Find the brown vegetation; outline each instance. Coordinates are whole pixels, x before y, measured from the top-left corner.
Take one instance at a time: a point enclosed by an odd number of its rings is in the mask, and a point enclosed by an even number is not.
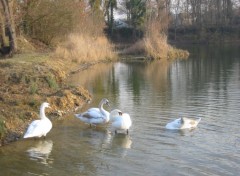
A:
[[[158,37],[149,37],[139,41],[135,43],[131,46],[125,49],[124,49],[122,53],[128,55],[145,55],[147,58],[160,60],[161,59],[165,60],[168,59],[172,60],[175,59],[187,59],[189,55],[189,52],[185,50],[178,49],[173,47],[167,43],[167,37],[164,35],[158,35]]]
[[[151,13],[146,16],[145,32],[143,39],[140,40],[130,47],[124,50],[124,53],[128,54],[137,53],[146,55],[149,58],[158,60],[161,59],[183,59],[188,58],[189,54],[188,52],[183,50],[177,49],[168,44],[167,34],[168,24],[169,24],[168,15],[166,12],[165,7],[166,9],[166,4],[162,1],[157,1],[156,3],[155,10]],[[153,4],[149,4],[150,7]]]
[[[70,34],[67,40],[56,48],[55,56],[62,59],[77,62],[77,63],[94,62],[108,60],[112,60],[116,58],[116,54],[113,51],[113,47],[109,42],[106,37],[103,36],[93,37],[89,35],[74,34]]]
[[[15,59],[5,60],[0,60],[0,78],[1,76],[0,85],[1,83],[0,92],[0,145],[16,140],[20,138],[29,122],[38,118],[39,105],[44,101],[50,102],[52,108],[47,112],[49,113],[60,116],[81,106],[85,103],[89,101],[91,97],[87,90],[81,87],[70,88],[65,85],[65,81],[70,65],[63,61],[51,58],[45,54],[26,54],[22,55],[15,55]]]

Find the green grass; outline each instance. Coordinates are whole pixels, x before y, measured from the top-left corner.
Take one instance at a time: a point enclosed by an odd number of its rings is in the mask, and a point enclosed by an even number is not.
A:
[[[47,84],[48,82],[49,87],[55,90],[58,90],[59,88],[59,86],[54,76],[52,75],[48,75],[46,78]]]
[[[36,82],[31,81],[30,86],[30,94],[36,94],[38,90],[38,86]]]
[[[49,54],[35,53],[26,53],[24,54],[16,54],[11,58],[3,60],[0,60],[1,63],[5,63],[5,66],[7,63],[9,67],[11,64],[15,64],[17,63],[21,64],[32,63],[40,63],[45,61],[49,59]]]
[[[4,135],[6,131],[5,123],[4,119],[0,116],[0,137],[1,139]]]

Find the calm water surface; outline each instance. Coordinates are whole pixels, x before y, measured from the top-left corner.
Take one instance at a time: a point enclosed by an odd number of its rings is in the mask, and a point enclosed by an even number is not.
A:
[[[0,148],[0,175],[58,175],[137,175],[168,175],[227,176],[235,176],[240,174],[240,135],[239,131],[240,125],[240,46],[226,46],[224,47],[188,47],[191,53],[189,60],[177,61],[172,63],[156,62],[147,63],[139,62],[122,62],[98,65],[70,77],[69,82],[74,85],[83,85],[94,95],[92,102],[84,107],[81,111],[93,106],[97,106],[100,100],[105,97],[111,101],[111,108],[106,107],[107,110],[118,108],[130,114],[134,125],[130,130],[130,135],[119,134],[113,135],[109,126],[97,128],[90,128],[71,115],[65,120],[55,120],[53,128],[45,140],[22,140]],[[192,117],[198,116],[203,118],[198,127],[194,130],[174,131],[165,130],[164,126],[180,114]]]

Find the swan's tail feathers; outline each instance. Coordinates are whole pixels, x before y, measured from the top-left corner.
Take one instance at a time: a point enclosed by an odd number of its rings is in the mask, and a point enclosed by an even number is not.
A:
[[[90,123],[89,118],[84,117],[84,115],[82,114],[75,114],[75,117],[82,121],[82,122],[89,123]]]
[[[76,118],[81,118],[82,116],[82,114],[74,114]]]
[[[197,117],[196,121],[198,124],[201,120],[201,117]]]
[[[25,138],[30,138],[34,136],[28,133],[27,133],[22,137]]]
[[[25,135],[24,134],[23,138],[29,138],[29,136]]]

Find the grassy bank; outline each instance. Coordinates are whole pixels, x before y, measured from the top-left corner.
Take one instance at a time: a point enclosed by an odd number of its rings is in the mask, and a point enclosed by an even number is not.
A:
[[[67,63],[60,60],[53,59],[49,54],[25,54],[15,55],[14,59],[0,60],[0,75],[1,79],[0,96],[0,136],[1,140],[0,145],[16,140],[21,137],[27,126],[31,121],[38,118],[39,108],[40,104],[45,101],[49,102],[51,105],[51,109],[47,112],[53,115],[61,115],[68,112],[90,100],[91,98],[87,90],[81,87],[70,88],[66,85],[64,83],[68,73],[66,67]],[[69,64],[73,67],[75,65]]]

